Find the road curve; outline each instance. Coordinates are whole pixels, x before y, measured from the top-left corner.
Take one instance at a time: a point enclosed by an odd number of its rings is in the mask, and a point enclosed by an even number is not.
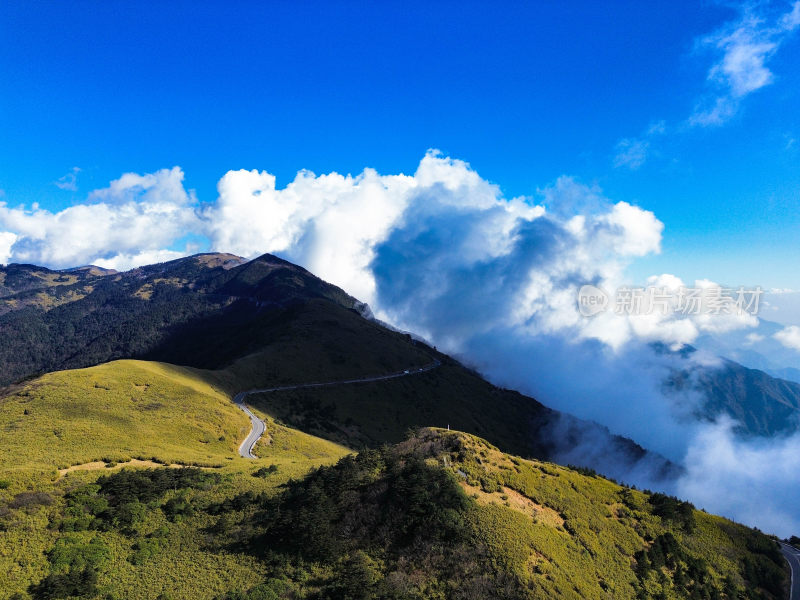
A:
[[[790,600],[800,600],[800,550],[786,543],[780,542],[781,549],[791,569],[791,577]]]
[[[248,415],[251,421],[251,431],[239,447],[239,452],[242,457],[253,459],[258,458],[252,453],[257,442],[265,431],[265,423],[257,417],[244,403],[244,399],[248,392],[241,392],[235,396],[234,401],[238,407]]]
[[[421,374],[436,368],[442,364],[438,359],[434,359],[432,362],[422,367],[411,368],[389,374],[372,376],[354,379],[298,384],[248,390],[236,394],[233,400],[236,405],[247,414],[251,421],[251,431],[239,447],[239,453],[243,458],[254,459],[258,457],[253,452],[254,447],[265,431],[265,424],[245,405],[245,397],[250,394],[263,393],[349,384],[380,381]]]

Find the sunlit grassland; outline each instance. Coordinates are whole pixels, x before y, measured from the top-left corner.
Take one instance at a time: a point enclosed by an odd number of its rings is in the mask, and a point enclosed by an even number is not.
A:
[[[0,400],[0,472],[11,481],[14,488],[25,487],[35,481],[58,478],[57,469],[98,460],[121,462],[134,458],[154,459],[159,462],[190,464],[219,467],[235,455],[239,443],[250,427],[249,420],[230,400],[228,396],[207,383],[193,370],[165,364],[123,360],[85,369],[56,372],[42,376]]]
[[[200,506],[248,491],[273,493],[285,480],[303,477],[311,468],[334,462],[351,450],[277,424],[266,414],[268,434],[258,446],[256,461],[239,458],[238,447],[250,427],[249,419],[233,404],[228,394],[214,387],[214,380],[201,371],[158,363],[124,360],[85,369],[52,373],[17,387],[0,400],[0,511],[0,599],[25,590],[48,573],[49,565],[46,553],[63,536],[86,542],[99,537],[111,553],[100,571],[99,586],[112,597],[151,599],[166,591],[176,598],[211,598],[230,589],[250,587],[261,579],[263,568],[252,556],[206,548],[204,529],[215,520],[203,511],[180,522],[168,522],[161,511],[152,510],[133,537],[113,531],[60,532],[52,525],[58,522],[65,505],[64,495],[76,487],[128,466],[131,458],[153,459],[164,464],[200,465],[221,476],[220,482],[208,490],[189,492]],[[140,565],[131,562],[136,543],[166,528],[164,548]],[[6,508],[19,493],[28,490],[46,492],[48,503],[12,509]],[[60,477],[58,469],[102,460],[106,467],[71,471]],[[253,472],[266,465],[276,465],[277,471],[268,478],[252,477]]]
[[[106,550],[97,569],[101,598],[153,599],[159,597],[213,599],[232,589],[247,590],[276,573],[245,545],[259,535],[256,497],[280,495],[289,479],[303,479],[313,468],[334,463],[353,450],[286,426],[272,415],[253,409],[266,422],[266,434],[256,447],[257,461],[239,458],[237,449],[250,427],[249,419],[231,402],[231,390],[248,388],[228,374],[223,388],[219,373],[126,359],[86,369],[51,373],[9,391],[0,401],[0,599],[22,592],[54,571],[51,550],[65,540],[78,545],[96,541]],[[423,429],[397,447],[401,456],[415,455],[446,471],[467,499],[464,523],[476,547],[487,547],[493,567],[522,581],[533,598],[634,598],[644,585],[653,597],[682,598],[667,567],[654,568],[644,579],[637,579],[635,556],[665,533],[673,534],[683,549],[707,562],[715,585],[720,588],[727,579],[744,588],[740,569],[754,535],[750,529],[696,510],[691,528],[655,515],[648,493],[625,488],[605,478],[545,462],[516,458],[474,435],[440,429]],[[130,458],[153,459],[163,464],[197,465],[216,475],[210,486],[168,491],[164,497],[148,503],[146,517],[128,532],[118,528],[69,531],[61,528],[71,491],[125,467]],[[367,393],[358,407],[366,424],[371,411],[384,410],[388,401]],[[193,512],[171,520],[163,508],[170,499],[185,499]],[[248,492],[246,503],[220,514],[209,509],[213,504],[233,500]],[[335,563],[279,573],[288,578],[302,572],[336,573]],[[28,490],[44,492],[43,500],[14,506],[15,499]],[[57,469],[101,460],[94,470],[74,470],[60,477]],[[421,405],[412,418],[453,418],[451,413],[433,413]],[[224,515],[236,525],[225,534],[213,533]],[[415,402],[406,378],[393,382]],[[332,427],[349,427],[346,417],[327,423]],[[393,436],[399,436],[403,419],[399,414]],[[325,411],[317,411],[320,420],[310,430],[321,427]],[[275,465],[262,476],[254,476],[259,469]],[[342,439],[360,439],[343,430]],[[412,510],[414,498],[402,499]],[[269,410],[269,402],[260,402],[261,410]],[[141,551],[150,544],[154,552]]]
[[[660,535],[669,532],[692,554],[708,562],[712,578],[721,588],[726,577],[739,586],[744,585],[739,568],[748,551],[747,542],[754,534],[750,529],[702,511],[693,511],[696,524],[689,532],[679,525],[654,515],[645,492],[625,488],[600,476],[588,476],[552,463],[524,460],[503,453],[482,439],[464,433],[433,430],[439,436],[460,439],[467,450],[444,461],[476,502],[469,514],[477,535],[492,548],[496,560],[524,580],[542,597],[586,599],[595,598],[635,598],[634,553],[647,547]],[[509,491],[517,492],[532,502],[524,507],[509,497]],[[674,596],[667,590],[667,597],[683,597],[675,590]],[[562,519],[552,519],[554,512]]]

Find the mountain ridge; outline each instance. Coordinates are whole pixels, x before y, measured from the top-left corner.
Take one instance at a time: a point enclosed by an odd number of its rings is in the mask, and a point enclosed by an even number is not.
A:
[[[675,466],[628,440],[614,436],[601,426],[558,414],[530,398],[491,385],[469,369],[416,339],[363,316],[364,304],[298,266],[270,254],[236,265],[230,265],[231,255],[203,254],[104,277],[86,295],[48,310],[30,305],[0,315],[0,362],[6,365],[5,382],[33,376],[38,372],[82,367],[128,358],[157,361],[213,371],[231,396],[248,389],[323,380],[344,379],[424,365],[434,358],[443,361],[443,367],[415,382],[411,388],[396,385],[381,395],[379,383],[368,387],[381,405],[379,430],[370,422],[374,415],[353,407],[353,392],[331,391],[322,410],[342,413],[336,431],[354,431],[349,440],[311,425],[311,431],[356,448],[401,440],[409,427],[448,423],[479,433],[521,455],[548,457],[561,442],[561,434],[551,433],[557,424],[571,436],[590,429],[614,451],[590,466],[619,476],[623,470],[652,457],[664,476],[675,476]],[[309,407],[303,418],[320,421],[313,391],[307,391],[298,405]],[[289,422],[300,424],[285,408],[274,407]],[[61,288],[53,288],[49,292],[61,295]]]

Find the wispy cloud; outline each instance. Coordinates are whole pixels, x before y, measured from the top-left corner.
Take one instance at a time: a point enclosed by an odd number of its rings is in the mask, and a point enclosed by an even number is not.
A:
[[[724,25],[714,33],[704,36],[697,41],[697,47],[711,49],[715,54],[716,60],[709,69],[706,82],[706,92],[697,102],[692,113],[685,122],[690,127],[702,127],[719,126],[730,120],[739,110],[744,99],[749,95],[771,84],[774,80],[774,74],[766,65],[780,47],[800,26],[800,0],[795,0],[789,9],[781,10],[770,9],[770,4],[745,4],[738,19]],[[657,136],[686,129],[686,127],[669,127],[663,120],[650,125],[640,136],[623,138],[616,144],[613,160],[613,167],[636,170],[643,166],[657,149]],[[795,139],[787,134],[785,149],[790,150],[795,146]]]
[[[78,190],[77,181],[77,175],[82,170],[78,167],[73,167],[70,172],[60,178],[53,183],[60,189],[74,192]]]
[[[662,120],[650,125],[640,137],[636,138],[625,138],[619,141],[616,146],[613,164],[614,168],[626,168],[632,170],[637,170],[647,161],[652,151],[651,145],[652,139],[667,132],[666,122]]]
[[[707,95],[698,103],[689,119],[689,124],[697,126],[717,126],[726,122],[737,113],[744,98],[774,81],[774,76],[767,64],[783,42],[800,26],[800,1],[796,1],[788,12],[783,13],[778,18],[762,16],[758,8],[748,5],[743,8],[741,17],[736,21],[701,39],[699,45],[712,48],[719,58],[709,70],[707,79],[710,90]]]
[[[649,141],[641,139],[631,139],[627,138],[619,141],[616,148],[617,153],[615,156],[613,163],[615,167],[624,167],[635,170],[642,166],[646,161],[650,145]]]

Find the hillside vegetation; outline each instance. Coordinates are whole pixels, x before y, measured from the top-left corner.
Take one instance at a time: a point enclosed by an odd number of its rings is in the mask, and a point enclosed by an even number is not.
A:
[[[175,499],[165,512],[158,507],[175,495],[206,493],[209,500],[252,490],[265,491],[292,477],[301,478],[310,468],[332,462],[349,453],[348,449],[283,426],[266,417],[270,436],[259,450],[258,464],[240,458],[236,449],[250,427],[249,419],[200,371],[171,365],[126,360],[74,371],[56,372],[5,392],[0,405],[0,597],[63,598],[74,590],[122,590],[117,597],[154,598],[167,589],[177,598],[211,597],[235,586],[258,581],[259,566],[251,559],[206,549],[202,524],[212,522]],[[77,508],[77,504],[101,491],[90,483],[106,477],[115,498],[123,484],[146,496],[134,500],[91,500],[92,509]],[[167,473],[146,486],[131,473]],[[180,478],[184,465],[201,465],[200,476]],[[96,597],[88,591],[81,597]]]
[[[301,268],[269,255],[244,264],[242,259],[229,255],[212,254],[195,256],[166,263],[138,268],[124,273],[94,274],[90,271],[55,272],[29,265],[11,265],[0,269],[5,284],[0,289],[0,386],[33,375],[55,370],[89,366],[121,358],[148,358],[197,367],[217,368],[258,349],[271,338],[270,326],[282,321],[281,312],[298,302],[321,298],[350,309],[357,302],[341,290],[320,280]]]
[[[263,382],[296,382],[310,379],[351,377],[415,365],[426,359],[408,338],[360,316],[366,307],[340,289],[325,282],[300,267],[268,254],[250,261],[229,254],[202,254],[120,273],[93,267],[56,271],[32,265],[9,265],[0,269],[0,386],[50,371],[84,367],[123,358],[138,358],[215,370],[224,369],[257,352],[267,359],[250,365],[241,374]],[[747,436],[792,432],[800,425],[800,386],[727,361],[723,368],[676,372],[670,384],[679,389],[690,385],[706,397],[698,418],[714,418],[725,413],[741,424],[736,432]],[[629,447],[621,453],[637,453]]]
[[[77,471],[23,493],[11,487],[0,494],[0,597],[33,598],[188,598],[230,600],[244,598],[416,599],[455,598],[780,598],[786,581],[785,566],[774,542],[763,534],[696,510],[676,499],[624,488],[593,474],[507,455],[478,437],[453,431],[422,429],[400,444],[354,454],[273,423],[273,440],[256,463],[235,458],[219,469],[177,468],[135,468]]]
[[[248,418],[231,403],[229,397],[206,383],[190,369],[163,364],[138,361],[118,361],[91,368],[50,373],[0,399],[0,430],[4,431],[0,445],[0,468],[6,477],[27,481],[44,477],[57,478],[59,469],[95,461],[124,462],[133,458],[159,461],[167,464],[179,462],[220,467],[226,459],[234,454],[239,442],[250,426]]]

